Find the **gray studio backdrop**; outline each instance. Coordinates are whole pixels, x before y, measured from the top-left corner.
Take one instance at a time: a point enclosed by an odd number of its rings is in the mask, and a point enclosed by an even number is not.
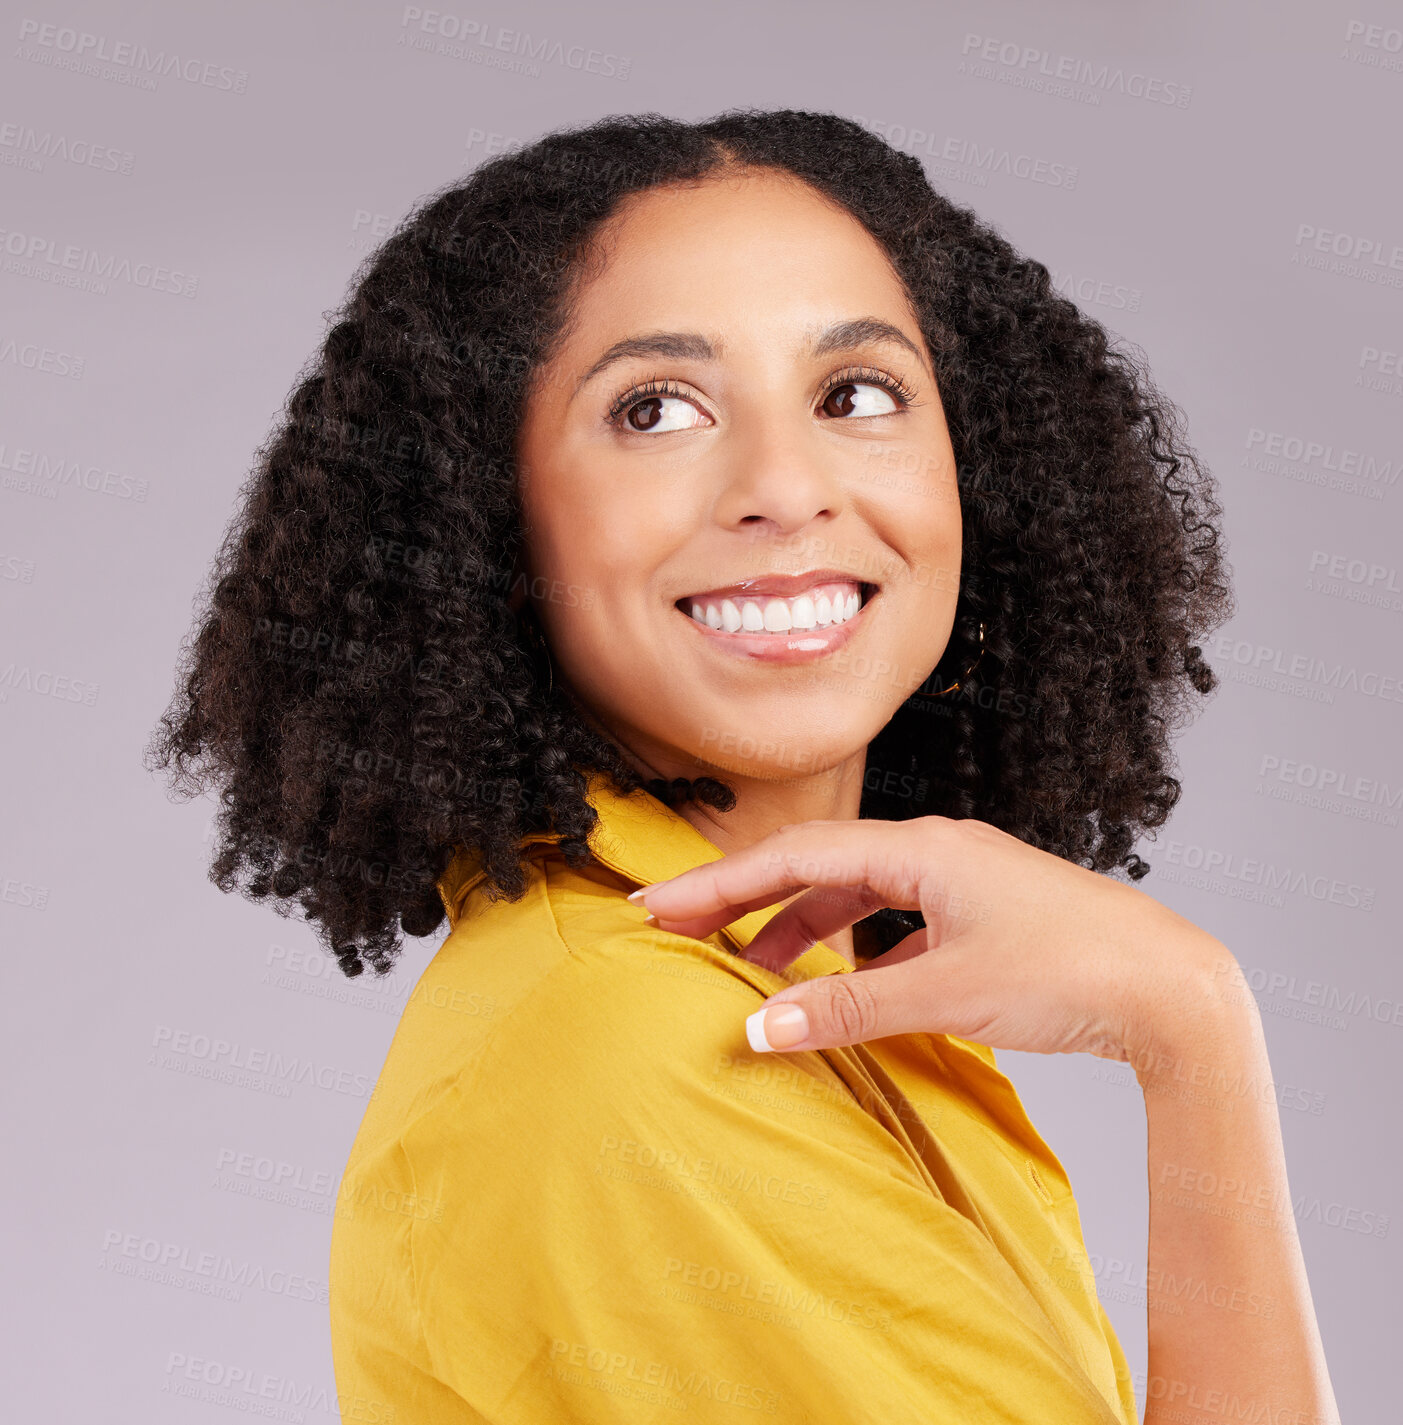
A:
[[[561,124],[642,109],[698,118],[739,103],[826,109],[860,119],[921,159],[935,184],[1049,266],[1060,289],[1145,354],[1221,484],[1239,611],[1207,650],[1224,683],[1180,744],[1184,800],[1146,855],[1146,888],[1231,946],[1264,1013],[1304,1250],[1344,1419],[1394,1419],[1400,1179],[1397,1102],[1403,1031],[1399,964],[1403,677],[1403,211],[1398,180],[1403,18],[1386,0],[1229,4],[718,3],[702,8],[491,1],[454,11],[381,3],[249,3],[222,13],[172,3],[21,3],[9,8],[0,67],[0,724],[5,760],[0,887],[5,976],[7,1302],[8,1415],[33,1421],[335,1420],[325,1283],[335,1186],[407,994],[438,941],[412,942],[389,983],[353,986],[319,955],[311,928],[210,886],[211,803],[174,804],[141,763],[198,590],[259,444],[359,262],[419,196],[491,155]],[[1074,1182],[1101,1292],[1143,1390],[1146,1198],[1143,1105],[1125,1065],[1004,1053],[1002,1061]]]

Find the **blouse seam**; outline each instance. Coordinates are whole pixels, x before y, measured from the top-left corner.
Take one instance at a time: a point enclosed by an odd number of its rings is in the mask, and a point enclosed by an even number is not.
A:
[[[460,1089],[470,1096],[474,1085],[484,1069],[496,1039],[509,1022],[524,1000],[493,1026],[470,1064],[463,1066],[452,1078],[437,1097],[400,1130],[397,1141],[414,1184],[417,1203],[417,1175],[414,1170],[413,1155],[405,1141],[405,1136],[432,1113],[437,1112],[446,1098]],[[412,1293],[414,1300],[416,1325],[428,1359],[438,1379],[446,1381],[425,1330],[421,1302],[421,1284],[417,1265],[416,1242],[421,1219],[415,1217],[410,1220],[409,1243]],[[539,980],[526,998],[530,998],[552,978],[560,967],[573,961],[562,961]]]
[[[471,1062],[461,1067],[445,1085],[442,1092],[401,1128],[396,1140],[404,1158],[418,1202],[418,1185],[411,1152],[405,1140],[406,1135],[424,1119],[439,1108],[446,1097],[459,1090],[468,1079],[466,1091],[470,1093],[472,1084],[482,1072],[496,1039],[520,1007],[530,999],[564,966],[578,961],[561,934],[559,925],[549,901],[548,889],[543,875],[541,893],[546,902],[550,926],[559,942],[567,952],[567,958],[557,961],[503,1017],[493,1025]],[[411,1218],[408,1242],[411,1287],[417,1332],[426,1356],[437,1379],[447,1381],[434,1354],[424,1323],[421,1301],[421,1286],[415,1250],[417,1228],[420,1220]]]
[[[414,1326],[416,1337],[431,1368],[442,1379],[425,1325],[420,1296],[420,1285],[415,1253],[414,1228],[416,1219],[411,1218],[406,1240],[409,1263]],[[418,1179],[411,1156],[400,1138],[399,1145],[411,1182],[414,1203],[419,1203]]]

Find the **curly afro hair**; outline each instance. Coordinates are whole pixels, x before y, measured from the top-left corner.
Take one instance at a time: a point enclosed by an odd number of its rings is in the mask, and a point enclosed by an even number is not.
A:
[[[1162,825],[1180,795],[1168,742],[1192,698],[1217,686],[1199,642],[1232,612],[1212,481],[1184,441],[1179,413],[1099,324],[1054,290],[1047,267],[1018,253],[991,225],[932,189],[920,163],[855,122],[830,113],[734,109],[701,123],[646,112],[555,131],[426,196],[364,264],[256,459],[180,655],[176,694],[153,736],[146,762],[188,795],[221,790],[211,881],[289,914],[295,899],[347,976],[390,970],[405,935],[428,936],[445,918],[436,883],[460,846],[479,852],[492,899],[525,893],[523,834],[554,830],[571,865],[585,862],[596,814],[585,796],[587,769],[605,773],[624,794],[643,785],[670,805],[690,796],[725,810],[734,793],[715,778],[649,783],[582,718],[511,603],[521,539],[513,451],[528,387],[568,320],[571,289],[588,266],[591,237],[627,194],[703,178],[729,166],[786,170],[843,205],[875,236],[908,289],[931,354],[957,463],[964,532],[961,584],[951,640],[927,688],[940,688],[984,651],[953,697],[912,695],[870,745],[861,816],[978,818],[1084,867],[1141,878],[1149,868],[1131,849],[1142,831]],[[921,920],[878,911],[865,927],[886,948]]]

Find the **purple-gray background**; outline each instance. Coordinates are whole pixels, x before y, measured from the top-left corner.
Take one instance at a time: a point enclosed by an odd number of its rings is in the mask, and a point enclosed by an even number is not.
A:
[[[216,15],[173,2],[12,7],[0,67],[0,728],[5,752],[0,907],[5,953],[7,1148],[9,1413],[19,1420],[221,1421],[256,1412],[287,1421],[336,1419],[324,1289],[335,1185],[406,996],[437,942],[411,942],[391,982],[355,988],[318,954],[312,930],[210,886],[211,804],[173,805],[141,763],[197,593],[259,444],[357,264],[419,196],[503,148],[605,113],[656,110],[693,119],[739,104],[824,109],[859,118],[923,160],[934,183],[1048,265],[1062,291],[1144,353],[1221,483],[1239,612],[1207,650],[1224,684],[1180,743],[1184,800],[1154,844],[1146,888],[1231,946],[1257,994],[1269,1038],[1302,1240],[1339,1401],[1349,1421],[1391,1417],[1399,1269],[1400,861],[1403,581],[1403,221],[1397,153],[1403,98],[1403,16],[1383,0],[1232,4],[714,4],[703,7],[491,3],[438,12],[373,3],[249,3]],[[1143,1374],[1146,1192],[1142,1098],[1122,1065],[1006,1053],[1000,1058],[1073,1180],[1104,1300],[1139,1378]],[[262,1051],[297,1069],[250,1085],[232,1066]]]

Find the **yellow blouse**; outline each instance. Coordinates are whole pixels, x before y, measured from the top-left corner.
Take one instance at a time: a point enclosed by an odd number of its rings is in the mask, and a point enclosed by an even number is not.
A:
[[[335,1373],[343,1419],[404,1425],[545,1425],[764,1419],[817,1425],[1030,1422],[1138,1425],[1134,1393],[1123,1352],[1098,1301],[1069,1180],[987,1047],[944,1035],[908,1034],[825,1051],[754,1053],[745,1039],[745,1017],[786,983],[853,969],[834,949],[817,943],[779,976],[736,956],[775,910],[753,911],[703,942],[656,930],[624,896],[722,854],[684,818],[642,790],[624,798],[596,773],[589,794],[601,820],[591,844],[601,865],[568,868],[553,833],[531,837],[529,891],[517,903],[487,898],[477,858],[463,850],[439,884],[452,928],[408,1001],[345,1169],[332,1231],[329,1300]]]

